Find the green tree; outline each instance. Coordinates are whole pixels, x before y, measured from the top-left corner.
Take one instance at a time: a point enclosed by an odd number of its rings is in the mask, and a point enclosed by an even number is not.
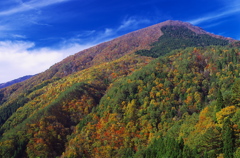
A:
[[[231,123],[229,118],[226,118],[224,121],[223,125],[222,134],[223,144],[223,148],[224,158],[233,158],[234,148],[234,134],[231,128]]]
[[[222,94],[220,90],[218,92],[217,98],[216,111],[217,112],[221,110],[223,107],[224,109],[224,102]]]

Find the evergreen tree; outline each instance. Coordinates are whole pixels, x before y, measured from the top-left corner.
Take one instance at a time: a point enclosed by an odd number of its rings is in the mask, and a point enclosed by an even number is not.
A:
[[[231,125],[230,119],[228,118],[226,118],[224,122],[222,131],[223,143],[223,148],[224,158],[233,158],[234,148],[234,139],[233,137],[234,135],[230,125]]]
[[[219,68],[221,71],[222,67],[223,67],[221,62],[219,61],[217,61],[218,70]]]
[[[224,102],[222,94],[220,90],[218,90],[217,101],[216,108],[216,112],[219,112],[223,107],[224,109]]]

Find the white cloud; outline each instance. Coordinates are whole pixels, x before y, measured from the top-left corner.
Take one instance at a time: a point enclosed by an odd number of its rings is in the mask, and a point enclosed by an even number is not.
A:
[[[87,30],[89,31],[84,31],[78,34],[77,37],[86,37],[92,35],[97,31],[95,30]]]
[[[150,23],[150,20],[147,19],[143,19],[132,17],[129,18],[124,20],[117,30],[120,30],[118,31],[131,28],[135,28],[139,26],[138,25],[142,24],[146,24]]]
[[[92,30],[83,32],[83,34],[79,34],[74,37],[67,39],[60,43],[58,48],[52,48],[48,47],[37,49],[35,47],[35,42],[23,41],[25,36],[18,34],[12,34],[12,36],[15,36],[15,39],[22,39],[22,41],[16,41],[18,40],[13,41],[7,40],[9,41],[0,41],[0,83],[6,82],[26,75],[31,75],[39,73],[44,71],[54,64],[60,61],[68,56],[76,53],[82,50],[111,39],[119,36],[119,32],[124,31],[132,31],[132,29],[138,29],[139,25],[148,23],[149,21],[145,19],[139,19],[131,17],[125,20],[117,27],[113,28],[106,28],[101,31]],[[90,43],[85,43],[87,41],[90,41]],[[80,44],[80,42],[85,44]],[[85,37],[82,39],[80,38]]]
[[[12,34],[23,30],[26,28],[28,28],[33,25],[40,25],[50,27],[51,25],[47,24],[52,22],[51,21],[54,15],[54,11],[51,10],[53,14],[46,14],[46,12],[42,12],[42,9],[44,9],[50,6],[56,5],[64,2],[71,1],[69,0],[28,0],[27,2],[23,2],[23,0],[13,0],[15,1],[10,1],[8,5],[5,6],[7,7],[2,7],[0,11],[0,34],[1,38],[3,38],[2,34],[6,34],[6,38]],[[0,2],[0,5],[4,6],[4,2]]]
[[[227,8],[222,11],[218,11],[202,17],[200,18],[195,19],[188,21],[191,23],[194,25],[195,25],[206,22],[212,20],[214,20],[222,18],[235,14],[239,14],[240,12],[240,4],[238,3],[236,3],[237,1],[233,4],[235,5],[232,4],[231,6],[225,7]]]
[[[82,45],[75,43],[67,44],[63,47],[57,49],[45,48],[37,49],[33,49],[34,45],[35,44],[31,42],[19,41],[0,41],[0,83],[6,82],[26,75],[32,75],[44,71],[57,62],[58,62],[70,55],[92,46],[91,44]]]
[[[94,43],[99,43],[101,42],[110,40],[117,37],[123,33],[123,32],[125,33],[131,31],[133,31],[140,28],[139,24],[140,25],[143,24],[147,24],[151,23],[151,21],[147,19],[136,17],[129,17],[131,18],[127,18],[121,22],[121,23],[118,27],[112,28],[105,28],[105,30],[103,31],[95,32],[97,31],[92,32],[95,34],[90,34],[94,36],[95,36]]]
[[[16,6],[13,8],[3,11],[0,12],[0,16],[5,15],[10,15],[18,13],[27,11],[35,9],[37,9],[51,5],[64,2],[68,1],[70,0],[32,0],[28,2],[23,3],[25,2],[19,1],[20,3],[20,5]]]
[[[109,28],[104,28],[106,29],[102,32],[99,32],[98,34],[98,38],[96,38],[96,41],[103,40],[105,39],[106,41],[106,39],[111,37],[112,36],[116,35],[117,31],[117,30]]]
[[[27,37],[24,35],[16,34],[12,34],[13,39],[14,38],[18,38],[25,39]]]

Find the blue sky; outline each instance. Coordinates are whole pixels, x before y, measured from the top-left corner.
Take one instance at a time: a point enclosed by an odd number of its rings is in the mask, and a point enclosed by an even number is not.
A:
[[[236,39],[240,39],[240,0],[147,0],[2,0],[0,3],[0,83],[8,81],[22,76],[35,74],[43,71],[49,68],[50,66],[68,56],[95,45],[133,31],[158,23],[168,20],[179,20],[191,23],[204,29],[209,32],[220,35]]]

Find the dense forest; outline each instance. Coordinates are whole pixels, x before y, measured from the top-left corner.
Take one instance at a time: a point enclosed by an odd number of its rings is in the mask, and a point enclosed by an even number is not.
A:
[[[7,158],[58,158],[109,158],[113,157],[124,158],[190,158],[194,157],[205,158],[240,158],[240,51],[239,42],[230,42],[225,39],[218,39],[209,35],[197,34],[184,27],[169,26],[162,28],[163,35],[148,46],[141,47],[141,51],[135,48],[119,44],[118,47],[127,47],[128,53],[117,53],[118,57],[114,57],[114,53],[110,54],[108,49],[117,51],[108,42],[102,51],[108,52],[108,56],[101,61],[92,60],[90,65],[75,62],[80,55],[70,57],[71,61],[66,58],[67,64],[55,64],[64,71],[54,68],[28,81],[5,88],[0,91],[0,157]],[[74,70],[69,65],[75,65],[76,71],[69,73]],[[189,43],[190,36],[196,39]],[[88,59],[88,55],[84,54],[84,59]],[[149,54],[142,54],[138,52],[147,52]],[[161,43],[165,39],[167,44]],[[173,43],[167,42],[170,38]],[[68,70],[67,75],[62,75]]]
[[[239,73],[239,49],[230,49],[226,47],[209,47],[207,48],[188,48],[184,50],[178,50],[169,55],[157,59],[145,67],[129,76],[118,81],[107,92],[101,100],[98,107],[89,114],[87,122],[81,122],[69,141],[67,149],[63,155],[67,157],[106,157],[192,157],[239,157],[240,136],[239,123],[240,86]]]
[[[146,49],[137,51],[136,54],[153,57],[156,58],[160,56],[164,55],[176,49],[183,49],[189,47],[203,47],[213,45],[222,45],[222,46],[226,45],[230,42],[229,41],[225,39],[221,39],[213,37],[207,34],[198,34],[189,29],[185,26],[172,26],[167,25],[167,26],[162,27],[161,31],[163,32],[163,35],[159,37],[158,41],[157,41],[152,44],[152,48],[149,50]]]

